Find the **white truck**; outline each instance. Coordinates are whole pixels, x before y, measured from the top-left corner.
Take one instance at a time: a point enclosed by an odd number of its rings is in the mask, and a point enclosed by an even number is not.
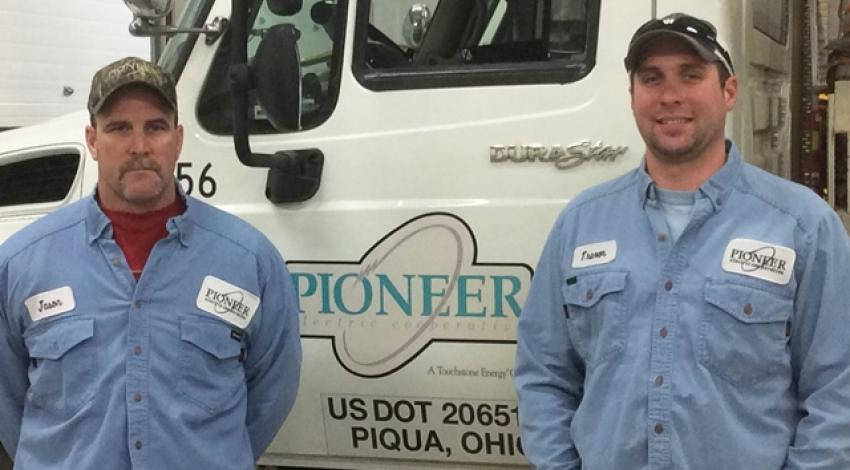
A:
[[[187,192],[242,217],[267,234],[288,261],[299,298],[304,359],[300,391],[292,413],[260,463],[267,466],[348,469],[464,469],[527,468],[517,427],[516,400],[512,386],[516,325],[543,242],[559,210],[579,191],[637,166],[644,150],[629,110],[628,79],[622,63],[631,33],[648,19],[683,10],[712,21],[726,39],[741,82],[741,97],[727,129],[750,161],[787,177],[792,169],[792,57],[797,36],[790,30],[802,10],[803,0],[291,0],[193,0],[187,2],[176,29],[201,28],[205,33],[175,34],[159,60],[178,80],[180,118],[185,128],[185,143],[176,174]],[[90,194],[96,181],[96,168],[84,145],[83,129],[89,118],[84,110],[41,125],[5,132],[0,140],[0,239],[48,212]],[[165,31],[139,16],[131,29],[141,34]],[[126,0],[141,15],[157,16],[150,2]]]

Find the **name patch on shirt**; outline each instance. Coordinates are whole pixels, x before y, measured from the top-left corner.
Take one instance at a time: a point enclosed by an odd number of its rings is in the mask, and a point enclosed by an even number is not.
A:
[[[727,271],[761,279],[777,284],[784,285],[789,282],[793,271],[796,254],[794,250],[786,247],[748,239],[733,239],[729,243],[725,251],[722,263],[722,268]]]
[[[36,321],[71,311],[75,309],[75,301],[72,289],[68,286],[66,286],[37,294],[27,298],[24,302],[32,320]]]
[[[260,301],[259,297],[248,291],[213,276],[206,276],[196,299],[196,306],[200,309],[216,316],[241,329],[245,329],[250,322],[259,307]]]
[[[617,243],[615,239],[608,241],[590,244],[577,247],[574,251],[572,262],[572,268],[580,268],[609,263],[613,261],[616,257],[617,251]]]

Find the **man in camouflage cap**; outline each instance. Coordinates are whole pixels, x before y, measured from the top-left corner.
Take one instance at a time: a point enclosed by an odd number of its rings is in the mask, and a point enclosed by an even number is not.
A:
[[[88,103],[92,123],[85,129],[86,144],[99,169],[96,192],[37,221],[9,238],[0,249],[0,443],[13,455],[16,470],[201,468],[207,470],[251,470],[281,426],[294,401],[299,379],[301,355],[296,298],[291,278],[279,253],[259,231],[233,216],[186,195],[175,181],[174,170],[182,148],[183,130],[177,121],[175,82],[163,69],[139,58],[127,58],[108,65],[95,74]]]
[[[88,102],[91,124],[86,129],[86,140],[93,157],[99,164],[98,196],[102,205],[127,212],[137,213],[161,209],[176,200],[174,169],[182,147],[183,129],[177,122],[177,105],[175,85],[169,74],[156,65],[137,57],[128,57],[107,65],[94,74]],[[129,132],[134,125],[145,131],[146,143],[151,148],[129,149],[128,154],[141,157],[128,159],[112,155],[125,143],[125,139],[131,137]]]

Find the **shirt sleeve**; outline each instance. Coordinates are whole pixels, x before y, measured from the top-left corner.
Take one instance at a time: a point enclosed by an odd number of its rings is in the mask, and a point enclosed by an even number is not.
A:
[[[248,395],[247,406],[247,425],[255,461],[261,456],[279,430],[294,404],[299,384],[301,361],[301,348],[297,307],[293,283],[281,257],[273,247],[269,265],[261,298],[262,318],[251,341],[246,359],[246,375]]]
[[[803,470],[829,468],[850,468],[850,413],[847,408],[850,403],[850,307],[846,297],[850,281],[850,239],[837,216],[832,213],[822,222],[811,240],[810,254],[806,259],[798,289],[791,334],[791,355],[797,387],[800,415],[794,440],[788,452],[785,470]]]
[[[563,254],[562,216],[549,236],[533,278],[529,294],[519,320],[515,378],[519,407],[519,422],[525,454],[534,468],[540,470],[568,470],[581,468],[581,461],[572,441],[570,430],[572,418],[581,400],[584,375],[584,368],[578,355],[572,347],[568,336],[561,285],[564,281],[561,265]]]
[[[0,273],[0,441],[11,458],[15,455],[20,432],[25,395],[29,386],[28,375],[28,356],[22,340],[9,316],[6,285],[5,268]]]

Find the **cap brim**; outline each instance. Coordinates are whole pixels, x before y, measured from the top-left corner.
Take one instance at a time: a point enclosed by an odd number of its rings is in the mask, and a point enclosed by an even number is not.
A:
[[[651,41],[664,36],[673,36],[685,40],[702,59],[708,62],[720,62],[728,71],[728,67],[722,57],[707,49],[706,46],[691,36],[677,31],[665,30],[658,30],[645,33],[631,44],[625,61],[626,69],[631,72],[635,69],[645,54],[645,47]]]
[[[144,86],[162,97],[163,101],[169,105],[175,111],[178,105],[170,99],[166,94],[155,86],[141,79],[132,78],[127,80],[119,82],[104,94],[99,101],[92,106],[89,110],[92,114],[98,114],[103,107],[115,93],[121,89],[131,85]]]

